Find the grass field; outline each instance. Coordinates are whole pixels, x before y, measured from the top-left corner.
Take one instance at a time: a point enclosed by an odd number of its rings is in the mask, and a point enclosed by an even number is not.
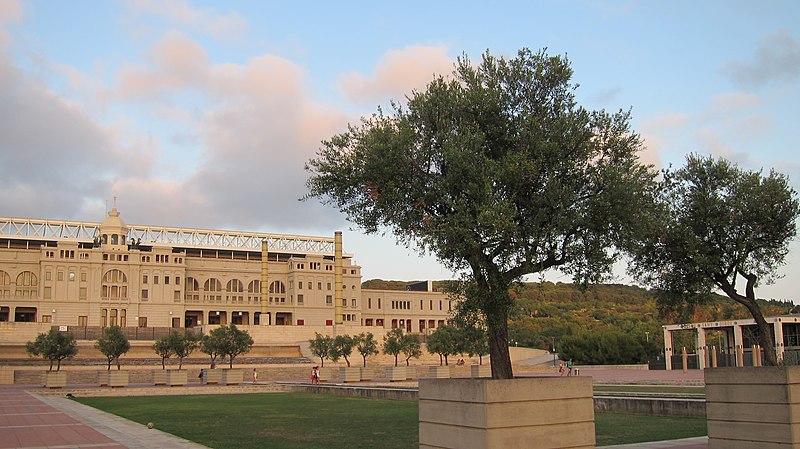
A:
[[[300,393],[271,393],[265,394],[173,396],[79,398],[80,402],[143,424],[153,422],[158,429],[213,448],[340,449],[408,449],[418,447],[418,403],[414,401],[401,401],[338,397]],[[706,435],[705,418],[670,418],[598,413],[596,417],[597,445],[620,444]]]

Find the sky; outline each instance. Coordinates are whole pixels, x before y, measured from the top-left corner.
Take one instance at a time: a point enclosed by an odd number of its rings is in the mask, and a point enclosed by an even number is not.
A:
[[[99,221],[114,203],[126,222],[134,224],[329,236],[344,230],[344,247],[362,267],[363,279],[446,279],[454,276],[433,258],[396,242],[392,236],[367,236],[346,221],[338,211],[315,200],[301,201],[308,175],[303,164],[316,155],[321,142],[415,89],[423,90],[436,74],[448,75],[459,55],[475,61],[486,51],[512,58],[521,47],[567,56],[572,64],[579,103],[588,109],[631,110],[633,129],[645,139],[642,160],[659,168],[682,165],[689,152],[728,158],[747,170],[774,169],[789,176],[793,187],[800,192],[797,110],[800,99],[800,1],[631,0],[515,1],[294,2],[278,1],[104,0],[49,1],[0,0],[0,216]],[[800,301],[800,244],[795,240],[780,280],[757,289],[760,297]],[[553,271],[545,278],[569,283],[570,278]],[[631,282],[619,273],[616,282]]]

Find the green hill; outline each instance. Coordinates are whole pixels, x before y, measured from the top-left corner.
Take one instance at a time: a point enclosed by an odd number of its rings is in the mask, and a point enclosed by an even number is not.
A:
[[[689,322],[699,322],[751,318],[744,307],[721,295],[713,295],[706,304],[681,313],[672,311],[659,312],[654,296],[651,292],[640,287],[616,284],[602,284],[582,289],[575,284],[542,282],[520,284],[511,292],[517,304],[509,322],[509,336],[512,344],[533,348],[550,349],[555,341],[557,350],[562,337],[586,333],[621,332],[634,337],[643,343],[650,354],[657,354],[663,346],[662,325]],[[771,300],[760,302],[765,316],[788,314],[795,305],[789,302]],[[408,282],[400,281],[368,280],[361,284],[363,288],[403,290]],[[694,349],[694,336],[692,332],[675,334],[674,346]],[[434,282],[434,289],[441,288],[447,281]]]

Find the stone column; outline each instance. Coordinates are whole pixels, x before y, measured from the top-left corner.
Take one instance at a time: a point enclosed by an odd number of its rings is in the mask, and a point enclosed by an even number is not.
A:
[[[667,329],[666,327],[663,327],[664,337],[664,346],[665,362],[666,370],[672,370],[672,357],[673,353],[672,342],[672,331]]]
[[[740,324],[736,323],[733,325],[734,341],[734,349],[736,356],[736,366],[740,367],[744,367],[743,352],[744,354],[743,339],[742,328]]]
[[[269,320],[267,308],[268,300],[268,283],[269,279],[268,274],[268,245],[266,239],[262,241],[261,279],[260,289],[261,301],[261,306],[260,325],[269,325]]]
[[[707,360],[708,356],[706,345],[706,340],[705,329],[698,327],[696,331],[696,350],[698,358],[698,366],[701,371],[706,368],[708,364]]]
[[[784,351],[785,349],[783,341],[784,340],[783,333],[783,324],[779,317],[773,324],[775,345],[776,353],[778,360],[782,360],[784,356]]]

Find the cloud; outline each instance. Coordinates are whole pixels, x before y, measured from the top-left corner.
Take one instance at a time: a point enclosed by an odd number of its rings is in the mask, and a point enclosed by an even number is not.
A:
[[[758,88],[774,83],[792,83],[800,77],[800,44],[787,30],[781,30],[762,39],[750,61],[733,61],[724,66],[722,70],[736,85],[745,88]]]
[[[107,192],[110,180],[120,176],[127,176],[136,171],[146,172],[149,168],[148,157],[137,148],[122,146],[117,130],[97,123],[78,105],[52,92],[36,79],[27,77],[8,61],[0,56],[0,115],[0,178],[0,191],[4,192],[3,208],[19,215],[40,216],[44,210],[55,216],[70,217],[85,206],[85,198],[95,198]],[[128,161],[138,161],[134,165]]]
[[[682,128],[686,127],[690,117],[685,114],[672,113],[657,117],[643,123],[641,134],[645,142],[645,150],[640,154],[640,158],[643,163],[654,165],[657,169],[662,167],[662,154],[666,149],[674,144],[672,138],[675,134],[679,133]]]
[[[4,47],[11,43],[11,36],[5,29],[8,23],[18,22],[22,21],[23,11],[21,4],[16,0],[0,0],[0,47]]]
[[[245,36],[249,28],[247,21],[240,15],[234,12],[221,14],[209,8],[201,9],[192,8],[186,0],[128,0],[124,2],[133,13],[141,15],[150,15],[162,18],[170,23],[208,34],[219,39],[226,39],[241,38]]]
[[[409,93],[414,89],[422,89],[437,75],[445,75],[452,72],[454,61],[447,56],[445,47],[415,46],[410,46],[403,49],[389,51],[383,56],[370,76],[365,76],[359,73],[352,72],[341,76],[339,82],[340,89],[349,100],[361,103],[375,101],[383,101],[388,97],[398,99]]]

